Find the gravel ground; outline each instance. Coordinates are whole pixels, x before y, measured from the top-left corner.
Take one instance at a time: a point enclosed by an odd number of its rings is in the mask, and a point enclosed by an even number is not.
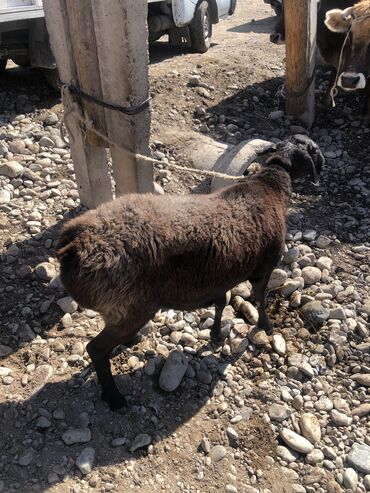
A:
[[[100,392],[84,346],[102,327],[100,316],[89,310],[81,310],[60,285],[53,247],[62,221],[81,212],[68,145],[60,139],[58,127],[62,111],[58,98],[34,72],[12,69],[4,76],[0,96],[0,308],[0,492],[82,492],[97,491],[269,493],[361,493],[370,490],[370,296],[369,292],[370,224],[369,214],[370,190],[369,133],[358,119],[362,99],[352,95],[339,97],[337,107],[329,111],[318,107],[316,124],[309,135],[321,146],[327,160],[320,187],[297,182],[289,211],[285,253],[269,284],[268,310],[275,327],[272,337],[255,330],[256,310],[248,282],[235,287],[223,317],[224,346],[216,349],[209,342],[214,309],[210,307],[194,312],[162,311],[147,325],[133,347],[120,347],[112,363],[117,380],[130,405],[123,413],[112,413],[100,399]],[[153,101],[152,151],[164,163],[155,170],[158,193],[195,193],[208,190],[210,181],[166,171],[166,160],[188,165],[183,130],[201,131],[230,144],[252,137],[278,140],[304,129],[284,115],[282,98],[283,50],[267,43],[271,12],[260,0],[241,1],[236,15],[217,28],[216,46],[202,56],[156,46],[152,49],[151,82]],[[326,75],[322,69],[318,77],[318,99],[325,89]],[[222,71],[217,61],[229,50],[230,56],[222,59]]]

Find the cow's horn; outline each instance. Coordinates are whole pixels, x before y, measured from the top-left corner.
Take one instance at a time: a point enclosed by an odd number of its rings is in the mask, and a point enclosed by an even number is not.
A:
[[[352,15],[353,17],[353,7],[350,7],[342,11],[342,16],[343,20],[348,20]]]

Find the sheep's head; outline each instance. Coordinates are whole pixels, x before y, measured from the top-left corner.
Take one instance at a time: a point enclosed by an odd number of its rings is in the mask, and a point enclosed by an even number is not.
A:
[[[273,165],[278,165],[287,170],[293,179],[309,175],[314,184],[318,184],[318,177],[322,170],[325,160],[317,144],[311,139],[305,135],[298,134],[276,145],[275,152],[265,163],[266,166]]]

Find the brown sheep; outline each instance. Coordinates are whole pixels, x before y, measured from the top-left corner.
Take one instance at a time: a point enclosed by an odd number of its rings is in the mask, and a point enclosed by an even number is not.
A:
[[[126,343],[161,309],[191,310],[216,304],[216,311],[212,335],[215,341],[220,339],[221,315],[226,302],[226,292],[247,279],[252,283],[259,315],[259,326],[271,331],[271,325],[265,310],[265,291],[271,272],[280,260],[285,236],[286,213],[291,190],[291,178],[309,174],[315,181],[324,161],[316,144],[305,136],[297,136],[277,146],[277,150],[266,162],[261,171],[246,178],[241,182],[207,195],[163,196],[132,194],[103,205],[68,222],[62,231],[57,253],[61,266],[61,278],[64,285],[74,299],[82,306],[99,312],[105,320],[105,329],[86,345],[103,390],[102,397],[114,410],[126,404],[124,398],[118,391],[111,372],[109,358],[111,352],[116,346]]]

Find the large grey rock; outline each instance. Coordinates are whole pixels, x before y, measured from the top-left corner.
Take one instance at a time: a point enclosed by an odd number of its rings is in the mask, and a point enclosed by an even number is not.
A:
[[[370,387],[370,373],[366,373],[360,374],[362,373],[352,374],[351,378],[356,381],[359,385],[367,387]]]
[[[299,458],[299,453],[284,446],[279,445],[276,449],[277,456],[289,463],[294,462]]]
[[[36,275],[41,279],[45,281],[49,281],[55,277],[57,273],[54,265],[48,262],[43,262],[39,264],[38,264],[35,269]]]
[[[5,189],[0,189],[0,205],[3,204],[7,204],[9,203],[11,199],[11,195],[9,191]]]
[[[284,263],[289,264],[289,265],[294,262],[297,262],[300,253],[298,247],[293,247],[286,252],[284,253],[283,258]]]
[[[297,367],[301,372],[310,377],[314,377],[314,372],[312,367],[308,361],[308,357],[306,355],[299,353],[292,353],[288,358],[288,362],[290,366]]]
[[[316,239],[316,246],[319,248],[324,248],[328,247],[331,243],[331,239],[325,236],[321,235]]]
[[[324,459],[324,455],[322,451],[318,449],[314,449],[313,451],[306,455],[306,459],[305,457],[306,463],[307,463],[311,465],[315,465],[318,463],[323,461]]]
[[[361,311],[362,311],[368,315],[369,317],[370,315],[370,298],[366,299],[365,300],[362,307]]]
[[[324,396],[317,401],[316,401],[314,405],[317,410],[319,411],[323,411],[327,412],[332,410],[333,408],[333,403],[328,397]]]
[[[303,436],[308,439],[311,443],[315,444],[321,440],[321,431],[320,424],[317,418],[314,414],[310,413],[306,413],[301,416],[299,423],[301,431]]]
[[[0,164],[0,175],[2,175],[10,178],[14,178],[21,175],[23,173],[24,169],[24,168],[21,164],[16,161],[8,161],[8,162]]]
[[[209,453],[209,455],[212,461],[214,462],[218,462],[222,460],[227,455],[227,451],[225,447],[221,445],[217,445],[213,447],[212,447]]]
[[[269,416],[271,420],[281,422],[285,420],[291,416],[292,412],[290,408],[285,404],[282,404],[274,403],[269,407],[268,412]]]
[[[316,239],[317,233],[315,230],[305,230],[303,233],[302,238],[303,236],[303,240],[308,241],[313,241]]]
[[[91,447],[86,447],[88,448],[83,449],[76,459],[76,465],[81,472],[81,473],[85,475],[89,474],[92,470],[94,460],[95,456],[95,449]]]
[[[299,280],[293,279],[288,279],[284,284],[284,285],[279,288],[280,294],[287,297],[291,295],[294,292],[301,287],[301,283]]]
[[[332,319],[344,320],[346,319],[346,315],[344,310],[343,307],[339,306],[340,307],[333,308],[329,310],[329,318]]]
[[[308,319],[312,324],[316,328],[322,326],[329,317],[329,311],[318,301],[314,301],[307,303],[303,306],[302,311],[304,317]]]
[[[45,116],[43,120],[43,123],[48,126],[56,125],[58,122],[58,115],[53,112],[48,112]]]
[[[370,446],[360,443],[354,443],[348,455],[347,456],[347,460],[348,464],[358,471],[359,471],[365,474],[370,474]]]
[[[269,344],[269,338],[265,331],[261,329],[258,327],[254,327],[247,335],[247,336],[251,343],[257,346],[265,346]]]
[[[39,142],[40,146],[50,148],[54,147],[54,143],[52,139],[46,136],[43,136],[40,140]]]
[[[305,286],[309,286],[318,282],[321,280],[321,271],[319,268],[311,266],[307,266],[302,269],[302,277],[304,280]]]
[[[355,470],[351,468],[347,468],[344,472],[343,477],[343,485],[344,485],[346,489],[351,489],[349,490],[355,491],[358,483],[358,475]]]
[[[145,447],[151,444],[151,437],[147,434],[140,434],[135,437],[135,438],[130,447],[130,452],[132,453],[138,449],[141,448]]]
[[[363,417],[369,414],[370,414],[370,402],[368,403],[364,403],[359,405],[359,406],[352,410],[352,415],[355,416]]]
[[[57,303],[58,305],[64,313],[73,313],[77,311],[78,306],[77,302],[73,300],[69,295],[58,300]]]
[[[14,154],[28,154],[25,143],[22,140],[18,139],[17,139],[9,143],[9,151]]]
[[[274,289],[282,285],[287,279],[287,274],[284,270],[280,269],[274,269],[270,277],[268,284],[267,289]]]
[[[77,428],[79,429],[75,429],[67,430],[67,431],[63,433],[62,438],[63,442],[68,445],[71,445],[77,443],[86,443],[90,441],[91,439],[91,434],[90,429],[86,428],[82,429],[83,428]]]
[[[316,265],[319,269],[323,270],[326,269],[330,272],[333,262],[331,258],[322,256],[324,257],[321,257],[317,260]]]
[[[1,345],[0,343],[0,357],[5,357],[12,353],[13,351],[14,350],[10,347],[5,345]]]
[[[310,453],[314,448],[313,444],[305,438],[289,429],[283,428],[280,433],[280,435],[284,442],[295,451],[305,454]]]
[[[255,324],[258,322],[258,312],[256,308],[248,301],[246,301],[242,298],[240,296],[236,296],[234,299],[233,304],[235,310],[243,314],[244,316],[250,323]]]
[[[179,386],[184,376],[188,366],[188,361],[184,353],[177,351],[172,351],[169,355],[164,365],[160,375],[159,382],[160,387],[164,390],[168,392],[172,392]]]
[[[348,416],[344,413],[337,411],[339,410],[333,409],[331,412],[331,418],[334,424],[338,426],[349,426],[352,422],[352,418]]]
[[[18,463],[20,466],[25,467],[29,466],[32,462],[34,458],[34,451],[33,449],[29,449],[19,456]]]
[[[9,376],[12,372],[13,371],[9,368],[2,366],[0,366],[0,377],[5,377]]]
[[[286,351],[286,344],[285,340],[281,334],[274,334],[272,337],[272,341],[273,349],[281,356],[285,355]]]

